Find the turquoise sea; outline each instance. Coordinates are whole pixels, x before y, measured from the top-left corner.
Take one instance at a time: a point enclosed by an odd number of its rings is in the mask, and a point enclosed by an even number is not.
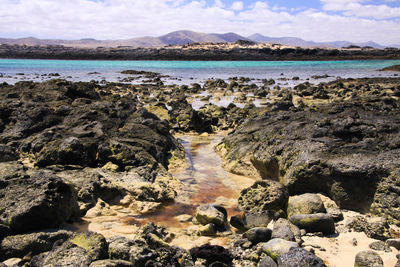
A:
[[[400,60],[372,60],[340,61],[105,61],[73,60],[37,60],[15,59],[0,59],[0,82],[14,83],[20,80],[34,80],[38,81],[50,79],[43,74],[59,73],[61,77],[69,80],[80,81],[100,80],[104,79],[108,81],[119,81],[128,75],[119,74],[123,70],[130,69],[152,71],[171,76],[173,79],[165,77],[164,82],[169,83],[183,83],[202,82],[209,78],[220,78],[225,79],[236,76],[242,76],[257,79],[278,79],[284,77],[289,79],[281,84],[291,85],[308,79],[312,82],[312,75],[329,75],[330,77],[324,80],[332,80],[338,77],[346,78],[375,77],[383,76],[387,77],[396,76],[395,72],[381,72],[377,70],[391,65],[400,64]],[[296,82],[290,79],[297,76],[301,79]]]

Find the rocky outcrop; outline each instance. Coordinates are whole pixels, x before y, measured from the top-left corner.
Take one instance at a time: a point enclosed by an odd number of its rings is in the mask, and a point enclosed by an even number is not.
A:
[[[396,155],[400,152],[400,126],[399,100],[395,92],[399,85],[399,79],[381,79],[341,80],[317,86],[303,84],[294,89],[292,100],[297,106],[286,110],[271,110],[264,115],[247,121],[225,138],[219,147],[226,160],[225,167],[230,171],[278,181],[287,186],[290,196],[306,193],[323,193],[335,201],[340,207],[365,212],[370,211],[388,216],[393,222],[399,223],[398,202],[400,177],[399,172],[400,161]],[[327,96],[323,98],[319,97],[322,92]]]
[[[73,216],[79,216],[77,203],[73,188],[64,182],[58,177],[50,172],[40,171],[34,171],[28,174],[21,165],[14,163],[0,163],[0,194],[2,198],[0,202],[0,223],[10,228],[11,233],[23,233],[29,231],[52,227],[56,227],[65,222],[70,220]],[[7,172],[7,170],[14,170],[17,172]]]

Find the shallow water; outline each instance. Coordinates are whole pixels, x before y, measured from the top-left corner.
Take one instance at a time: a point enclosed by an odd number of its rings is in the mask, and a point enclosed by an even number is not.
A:
[[[80,230],[87,231],[87,230],[99,232],[106,236],[119,235],[123,235],[128,236],[137,230],[137,226],[142,225],[150,221],[177,230],[184,229],[192,224],[188,222],[180,222],[176,216],[183,215],[194,215],[196,209],[199,205],[212,203],[222,205],[227,209],[229,216],[236,213],[237,199],[241,190],[251,185],[255,180],[245,177],[236,175],[229,173],[222,168],[222,160],[214,150],[214,146],[223,138],[223,134],[217,134],[208,136],[190,135],[183,135],[179,137],[186,151],[187,167],[173,174],[182,184],[182,188],[178,191],[178,195],[174,202],[162,208],[158,211],[152,214],[141,215],[136,213],[128,208],[116,205],[111,207],[110,213],[93,217],[87,216],[83,217],[84,223],[74,225]]]
[[[74,81],[84,81],[97,80],[118,81],[129,76],[121,74],[122,70],[130,69],[152,71],[171,76],[170,78],[162,78],[167,83],[187,84],[195,82],[201,83],[212,77],[226,79],[230,77],[241,76],[257,79],[278,79],[284,77],[288,78],[299,77],[298,81],[290,80],[280,82],[284,85],[292,86],[308,79],[318,82],[332,80],[338,77],[346,78],[375,77],[388,77],[396,74],[392,72],[380,72],[376,70],[392,65],[400,64],[400,60],[376,60],[312,61],[130,61],[72,60],[38,60],[16,59],[0,59],[0,74],[4,75],[0,78],[0,82],[4,81],[9,83],[13,83],[20,80],[31,80],[40,81],[55,78],[41,75],[52,73],[59,73],[61,78],[65,78]],[[331,76],[325,79],[313,80],[312,75],[326,75]],[[139,78],[135,83],[143,81]],[[25,75],[15,75],[21,72]]]

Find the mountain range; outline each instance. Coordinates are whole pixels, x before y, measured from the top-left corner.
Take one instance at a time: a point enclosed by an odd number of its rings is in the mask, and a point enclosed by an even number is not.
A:
[[[0,44],[9,44],[26,45],[30,46],[37,45],[41,46],[50,45],[61,45],[71,47],[87,48],[104,47],[118,47],[122,46],[139,47],[161,47],[171,45],[183,45],[189,43],[211,42],[216,43],[235,42],[239,40],[243,40],[255,42],[263,42],[274,43],[293,46],[308,47],[334,48],[347,47],[351,45],[361,46],[362,47],[367,46],[381,49],[386,47],[372,41],[361,43],[354,43],[346,41],[322,42],[307,41],[296,37],[268,37],[260,34],[256,34],[246,37],[233,33],[218,34],[212,33],[210,34],[183,30],[173,32],[157,37],[150,37],[150,36],[120,40],[104,40],[88,39],[72,40],[50,39],[40,39],[32,37],[14,39],[4,38],[0,38]],[[392,45],[389,47],[395,47],[400,48],[400,45]]]

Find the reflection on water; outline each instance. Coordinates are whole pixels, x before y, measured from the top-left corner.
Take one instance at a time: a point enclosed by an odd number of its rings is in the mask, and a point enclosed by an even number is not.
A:
[[[248,178],[235,175],[229,173],[222,168],[222,160],[214,150],[214,146],[222,139],[222,135],[198,136],[200,135],[187,135],[179,137],[186,151],[186,159],[188,163],[188,167],[184,170],[173,175],[182,182],[183,186],[174,203],[165,207],[159,211],[151,215],[147,215],[146,221],[155,221],[167,226],[177,227],[180,223],[173,217],[185,214],[194,215],[196,209],[199,205],[213,203],[223,205],[231,213],[235,212],[236,203],[239,196],[240,190],[250,185],[254,181]],[[186,227],[185,223],[180,227]]]

